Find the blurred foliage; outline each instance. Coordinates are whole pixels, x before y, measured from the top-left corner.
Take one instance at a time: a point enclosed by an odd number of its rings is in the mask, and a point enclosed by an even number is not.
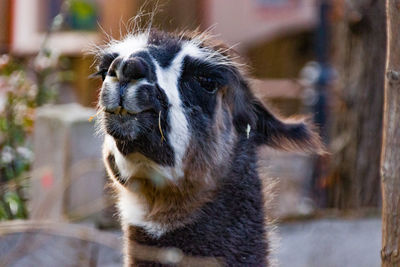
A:
[[[7,55],[0,55],[0,220],[19,219],[28,217],[26,205],[29,173],[33,159],[31,139],[34,124],[35,108],[54,100],[61,82],[69,79],[71,71],[59,71],[65,68],[66,60],[61,60],[58,54],[47,46],[50,35],[54,32],[60,30],[71,5],[71,0],[63,0],[59,14],[55,16],[45,37],[38,55],[32,58],[20,59]]]
[[[55,90],[59,81],[60,74],[57,70],[58,56],[53,56],[49,53],[41,53],[33,59],[19,60],[7,55],[0,56],[0,220],[23,218],[27,217],[27,211],[25,203],[27,199],[27,179],[33,158],[30,134],[33,132],[35,109],[39,106],[47,103],[55,97]]]
[[[72,29],[77,30],[95,30],[97,26],[97,14],[96,5],[94,1],[82,0],[69,0],[69,11],[67,19]]]

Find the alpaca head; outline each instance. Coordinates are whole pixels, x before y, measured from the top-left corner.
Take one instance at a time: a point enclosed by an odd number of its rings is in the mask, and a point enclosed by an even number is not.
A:
[[[254,145],[269,145],[276,148],[321,151],[319,139],[303,120],[289,122],[280,120],[270,112],[252,95],[244,73],[233,59],[231,51],[222,45],[216,44],[202,35],[176,35],[152,30],[144,33],[131,35],[120,41],[112,41],[99,55],[98,73],[103,79],[99,103],[101,118],[99,122],[100,130],[106,134],[106,143],[118,150],[119,155],[129,160],[125,169],[121,171],[121,181],[126,181],[134,177],[176,182],[186,176],[202,176],[197,179],[206,179],[224,170],[229,162],[236,144],[241,141]]]

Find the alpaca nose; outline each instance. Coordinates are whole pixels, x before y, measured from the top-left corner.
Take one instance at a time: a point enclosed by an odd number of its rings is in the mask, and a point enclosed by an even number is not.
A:
[[[159,106],[156,93],[156,90],[153,84],[154,80],[154,75],[152,75],[151,63],[148,63],[145,58],[138,56],[132,56],[126,59],[120,57],[114,60],[109,69],[108,75],[115,77],[117,81],[116,86],[112,86],[107,84],[102,92],[102,96],[101,100],[107,112],[125,115],[126,113],[135,114],[139,113],[144,110],[153,109],[158,110]]]
[[[122,84],[127,84],[127,83],[136,81],[142,79],[149,78],[149,73],[150,69],[148,63],[143,59],[139,57],[132,57],[122,62],[120,73],[119,82]]]
[[[119,90],[120,100],[123,101],[128,83],[135,82],[141,79],[149,78],[149,66],[144,59],[137,57],[131,57],[121,63],[119,77]]]

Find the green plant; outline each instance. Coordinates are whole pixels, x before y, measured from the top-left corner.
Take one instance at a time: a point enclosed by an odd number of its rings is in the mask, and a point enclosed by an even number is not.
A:
[[[35,105],[36,85],[29,79],[27,79],[26,74],[23,70],[20,63],[11,59],[7,54],[0,57],[0,92],[2,101],[0,104],[0,178],[1,185],[0,204],[0,220],[18,218],[25,218],[27,214],[24,203],[25,198],[24,189],[24,179],[21,179],[29,169],[32,158],[30,149],[26,141],[27,136],[32,129],[33,123],[33,112]]]
[[[55,91],[60,77],[57,67],[58,57],[51,58],[49,53],[41,53],[32,60],[17,60],[8,55],[4,55],[0,56],[0,220],[23,218],[27,218],[27,211],[25,203],[27,198],[26,190],[28,184],[29,172],[33,158],[30,140],[30,136],[33,130],[35,109],[40,106],[54,99]]]
[[[60,71],[60,62],[65,64],[66,61],[60,61],[58,54],[48,47],[48,40],[52,33],[60,30],[71,7],[71,0],[63,0],[59,14],[54,17],[50,27],[44,39],[40,50],[34,58],[19,60],[8,55],[0,55],[0,220],[23,218],[28,216],[26,207],[28,179],[33,156],[30,139],[33,130],[35,109],[40,106],[49,102],[55,98],[59,84],[63,81],[71,79],[71,73],[67,71]]]

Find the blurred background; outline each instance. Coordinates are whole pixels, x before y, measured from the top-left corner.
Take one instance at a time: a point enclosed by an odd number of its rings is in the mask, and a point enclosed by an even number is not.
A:
[[[358,0],[159,0],[0,0],[0,266],[121,266],[121,234],[113,202],[106,185],[107,179],[101,161],[101,137],[95,135],[93,119],[101,81],[89,78],[95,71],[93,54],[87,53],[93,45],[102,45],[111,37],[118,39],[131,29],[134,22],[139,27],[147,24],[156,3],[159,11],[154,15],[153,26],[166,31],[193,30],[207,30],[236,50],[247,63],[254,78],[254,93],[283,116],[308,113],[319,127],[330,154],[323,157],[298,155],[264,148],[259,151],[262,165],[269,177],[279,178],[275,200],[271,208],[271,216],[279,222],[280,248],[275,252],[281,266],[379,266],[381,231],[380,209],[381,205],[379,168],[381,145],[385,51],[386,43],[384,1]],[[144,16],[132,22],[131,18],[141,12]]]

